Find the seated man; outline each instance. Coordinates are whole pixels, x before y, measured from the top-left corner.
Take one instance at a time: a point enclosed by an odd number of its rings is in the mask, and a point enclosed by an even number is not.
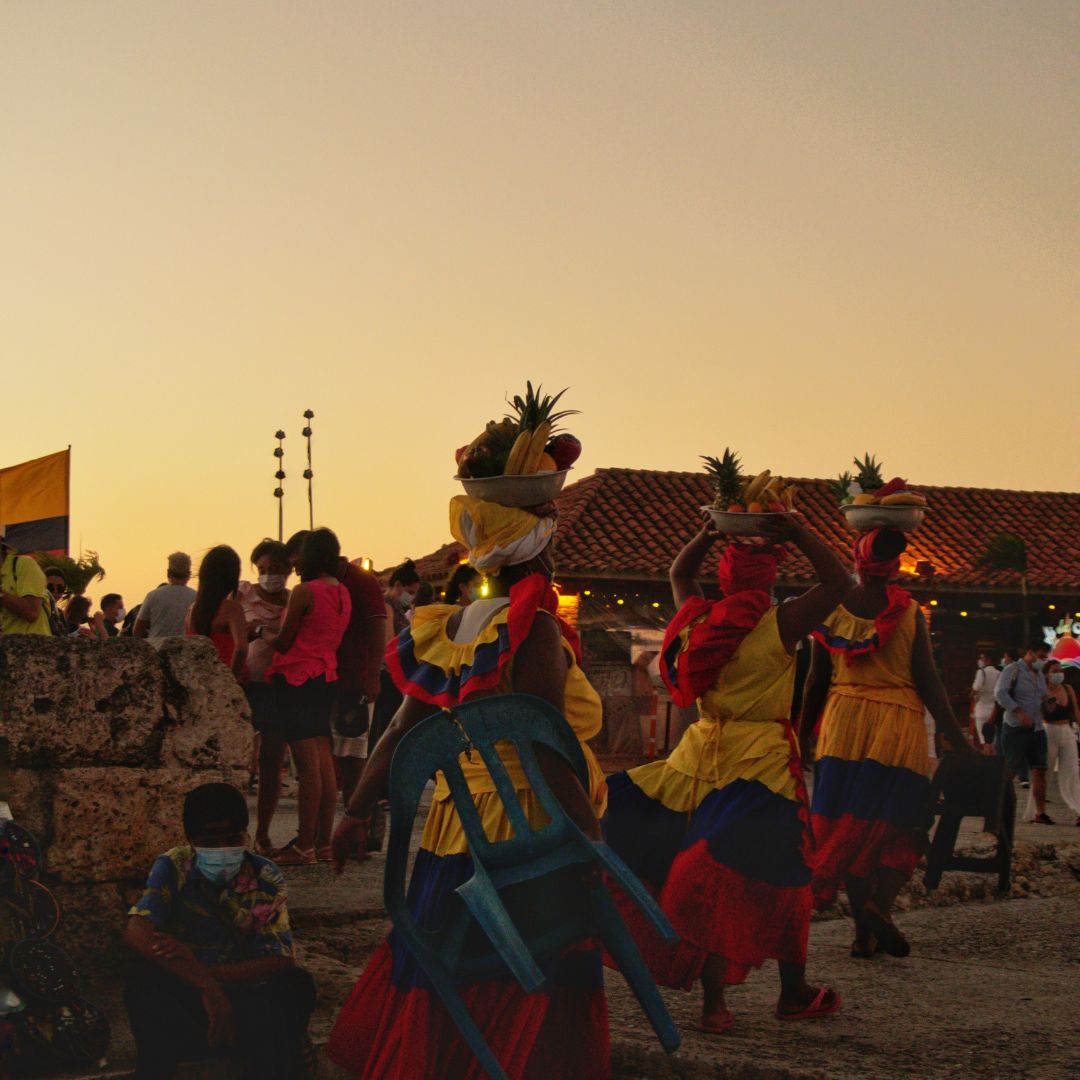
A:
[[[189,846],[176,847],[155,859],[144,895],[129,912],[124,938],[137,955],[125,983],[125,1003],[137,1047],[137,1080],[164,1080],[175,1075],[177,1062],[232,1052],[242,1059],[245,1077],[290,1080],[297,1075],[316,992],[310,974],[295,965],[283,874],[272,862],[247,850],[248,809],[242,793],[226,783],[207,783],[186,794],[182,819]]]

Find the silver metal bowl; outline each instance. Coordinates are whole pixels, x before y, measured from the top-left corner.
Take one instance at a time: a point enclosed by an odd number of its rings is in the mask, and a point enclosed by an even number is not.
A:
[[[701,510],[709,515],[718,531],[731,535],[738,535],[757,536],[762,535],[762,527],[767,520],[787,515],[776,512],[734,512],[717,510],[710,506],[701,506]]]
[[[524,475],[505,475],[483,478],[454,477],[462,483],[467,495],[504,506],[517,507],[527,507],[540,505],[549,502],[557,496],[564,486],[569,469]]]
[[[849,527],[857,532],[867,532],[880,527],[891,528],[903,532],[911,532],[921,524],[929,508],[917,506],[900,506],[860,505],[849,504],[841,507]]]

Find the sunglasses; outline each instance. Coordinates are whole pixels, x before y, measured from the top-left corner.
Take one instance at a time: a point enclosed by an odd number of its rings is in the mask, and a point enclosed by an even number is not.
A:
[[[48,591],[61,594],[65,591],[66,587],[63,583],[49,583],[47,586]]]

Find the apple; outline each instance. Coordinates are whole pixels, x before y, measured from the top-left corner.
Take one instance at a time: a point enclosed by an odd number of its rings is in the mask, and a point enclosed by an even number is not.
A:
[[[564,470],[570,468],[580,455],[582,448],[580,441],[570,433],[563,433],[552,438],[545,447],[545,451],[555,462],[558,470]]]

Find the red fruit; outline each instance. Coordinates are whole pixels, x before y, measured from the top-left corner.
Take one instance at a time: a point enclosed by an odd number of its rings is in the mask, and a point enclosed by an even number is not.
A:
[[[783,504],[776,502],[770,502],[768,505],[768,511],[771,513],[784,513],[788,510]]]
[[[580,455],[582,448],[580,441],[574,436],[568,433],[564,433],[551,438],[545,448],[545,452],[551,456],[560,471],[570,468]]]
[[[907,490],[907,485],[905,480],[899,477],[895,477],[886,484],[872,493],[879,499],[901,491]]]
[[[460,465],[463,456],[468,447],[468,443],[456,449],[454,455],[456,464]]]

